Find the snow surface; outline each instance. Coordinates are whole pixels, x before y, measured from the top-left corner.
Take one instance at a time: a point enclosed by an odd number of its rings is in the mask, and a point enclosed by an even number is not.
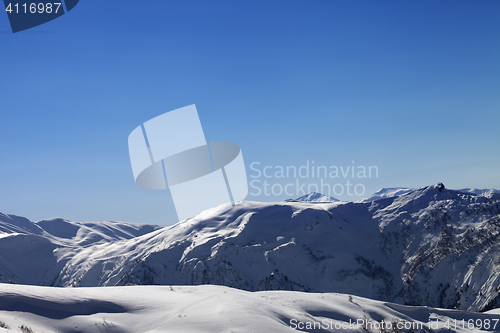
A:
[[[251,292],[220,286],[207,285],[201,286],[138,286],[91,288],[62,288],[0,284],[0,322],[9,328],[0,328],[0,332],[20,332],[20,326],[29,327],[34,333],[70,332],[101,333],[105,332],[136,333],[183,332],[259,332],[378,332],[382,321],[386,324],[414,327],[413,332],[498,332],[499,323],[494,331],[492,323],[500,321],[500,314],[491,312],[482,314],[462,311],[406,306],[337,293],[310,293],[286,291],[271,291]],[[482,323],[491,322],[489,329],[461,327],[462,320],[466,323]],[[450,330],[444,327],[447,323],[451,326],[458,322],[458,328]],[[367,321],[369,330],[363,329],[362,321]],[[409,328],[398,332],[411,332]]]

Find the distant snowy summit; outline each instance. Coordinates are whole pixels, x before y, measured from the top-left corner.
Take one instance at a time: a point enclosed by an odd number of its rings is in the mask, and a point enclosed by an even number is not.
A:
[[[465,189],[460,189],[456,191],[467,193],[474,194],[481,196],[484,196],[489,198],[493,198],[494,196],[500,198],[500,190],[492,189],[485,189],[467,188],[463,188]]]
[[[30,234],[49,239],[57,243],[64,243],[73,246],[84,246],[91,244],[110,242],[121,240],[130,239],[149,233],[162,228],[161,226],[148,224],[138,224],[126,222],[110,221],[84,222],[76,222],[61,218],[54,218],[33,222],[24,217],[14,215],[4,214],[0,212],[0,237],[7,235],[16,234],[24,235]]]
[[[312,192],[306,195],[305,195],[293,200],[286,200],[289,201],[296,201],[315,202],[336,202],[341,201],[333,197],[316,192]]]

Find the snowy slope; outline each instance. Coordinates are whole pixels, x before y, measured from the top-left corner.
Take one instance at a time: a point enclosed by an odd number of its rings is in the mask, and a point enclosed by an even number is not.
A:
[[[357,202],[370,202],[375,201],[381,199],[393,197],[409,193],[415,190],[414,188],[397,187],[395,188],[382,188],[370,196],[366,198],[360,200]]]
[[[297,201],[317,202],[334,202],[341,201],[333,197],[316,192],[310,192],[312,193],[307,194],[296,199],[294,200]]]
[[[285,291],[248,292],[221,286],[156,286],[89,288],[56,288],[0,284],[0,323],[10,328],[0,328],[0,332],[20,332],[19,327],[29,327],[34,333],[71,332],[100,333],[105,332],[135,333],[183,332],[259,332],[368,332],[381,332],[380,327],[393,328],[385,332],[468,332],[499,332],[500,314],[490,313],[483,314],[452,310],[405,306],[336,293],[309,293]],[[452,329],[446,328],[447,323]]]

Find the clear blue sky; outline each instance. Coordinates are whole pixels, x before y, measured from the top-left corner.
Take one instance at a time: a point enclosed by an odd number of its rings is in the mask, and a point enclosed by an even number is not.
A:
[[[256,174],[248,167],[254,162],[272,166],[302,166],[308,161],[327,166],[378,166],[378,178],[349,180],[366,186],[366,196],[382,187],[421,187],[442,181],[448,188],[500,188],[500,1],[394,1],[272,0],[255,1],[82,0],[71,12],[47,24],[12,35],[6,14],[0,14],[0,123],[0,212],[24,216],[36,220],[58,216],[78,221],[112,220],[169,225],[176,221],[169,191],[144,190],[134,184],[128,153],[127,136],[141,123],[170,110],[196,103],[207,141],[229,141],[241,146],[249,177]],[[248,200],[266,201],[281,200],[288,196],[247,196]],[[362,197],[343,195],[338,198],[353,201]],[[345,183],[346,179],[327,179],[331,184]],[[290,179],[274,179],[269,181],[285,185]]]

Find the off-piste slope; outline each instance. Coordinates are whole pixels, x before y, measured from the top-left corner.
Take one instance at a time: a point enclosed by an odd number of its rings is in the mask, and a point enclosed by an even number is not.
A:
[[[481,313],[407,306],[337,293],[310,293],[286,291],[271,291],[251,292],[220,286],[207,285],[199,286],[139,286],[92,288],[62,288],[0,284],[0,333],[20,332],[20,327],[25,327],[25,332],[45,333],[68,332],[100,333],[107,332],[133,333],[188,332],[238,332],[242,333],[263,332],[378,332],[424,333],[451,332],[466,333],[475,332],[498,332],[500,327],[500,313]]]
[[[224,207],[215,208],[170,227],[131,239],[87,247],[77,252],[58,253],[58,259],[66,262],[54,284],[59,286],[95,286],[155,284],[178,285],[217,284],[250,291],[267,290],[289,290],[315,292],[340,292],[404,304],[421,305],[477,311],[492,308],[498,304],[500,287],[500,201],[495,198],[445,189],[442,184],[436,184],[398,196],[366,203],[335,202],[331,203],[295,202],[270,203],[240,202],[226,212]]]

